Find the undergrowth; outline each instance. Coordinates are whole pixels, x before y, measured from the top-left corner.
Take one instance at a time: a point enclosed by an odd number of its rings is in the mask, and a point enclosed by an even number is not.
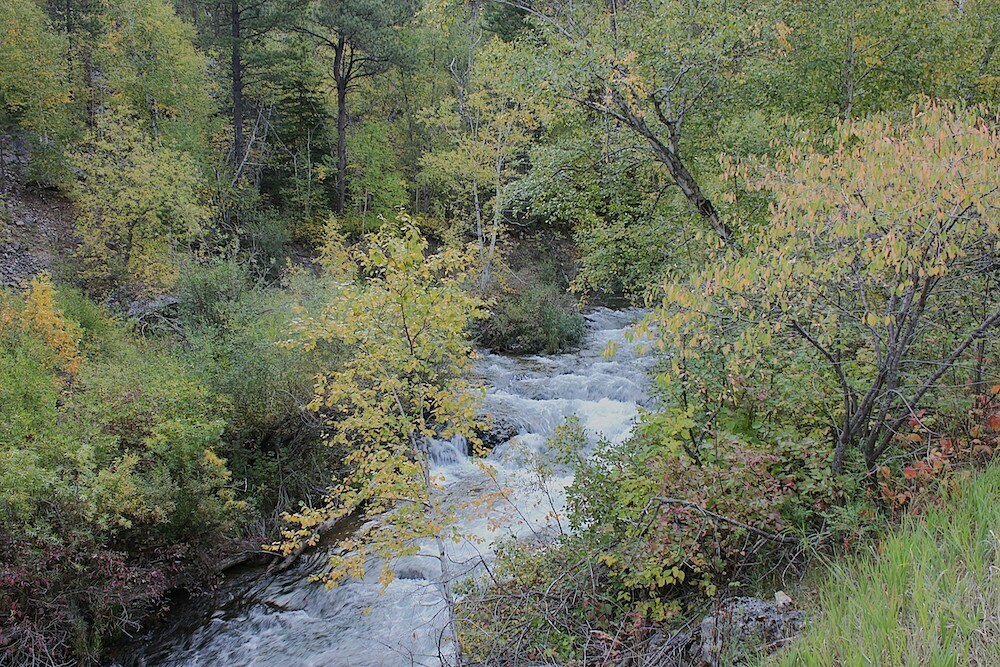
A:
[[[941,506],[930,509],[925,516],[907,520],[900,529],[870,549],[867,555],[855,561],[829,564],[829,576],[818,597],[819,615],[802,637],[774,661],[781,666],[927,665],[931,666],[1000,665],[1000,581],[997,576],[1000,565],[1000,465],[995,464],[968,483],[946,488]]]

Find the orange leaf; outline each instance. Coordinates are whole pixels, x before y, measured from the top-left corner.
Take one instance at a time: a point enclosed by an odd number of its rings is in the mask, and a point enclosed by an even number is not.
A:
[[[994,431],[1000,430],[1000,412],[992,412],[987,418],[987,423],[990,429]]]

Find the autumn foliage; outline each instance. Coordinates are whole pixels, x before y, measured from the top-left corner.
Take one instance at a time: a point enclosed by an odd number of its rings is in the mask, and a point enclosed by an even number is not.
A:
[[[729,374],[751,375],[756,368],[779,367],[795,349],[803,351],[822,375],[830,420],[834,472],[841,472],[853,447],[871,470],[892,445],[894,433],[916,411],[928,405],[941,378],[966,359],[981,366],[965,379],[982,378],[983,357],[974,362],[976,345],[1000,320],[992,295],[992,268],[1000,237],[1000,198],[994,177],[1000,167],[1000,135],[982,111],[958,109],[942,103],[926,101],[916,105],[904,122],[885,115],[839,123],[835,133],[818,139],[807,131],[780,145],[779,158],[737,167],[734,172],[747,178],[750,188],[772,193],[768,220],[758,231],[748,230],[745,252],[726,250],[692,279],[665,282],[656,321],[663,345],[677,350],[672,377],[683,374],[683,360],[718,354]]]

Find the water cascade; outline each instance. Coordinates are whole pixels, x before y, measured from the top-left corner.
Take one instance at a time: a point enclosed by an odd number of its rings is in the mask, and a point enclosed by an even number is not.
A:
[[[228,602],[198,618],[185,619],[146,642],[133,663],[145,666],[355,667],[439,666],[449,647],[444,632],[447,614],[438,584],[440,569],[433,545],[428,544],[421,554],[391,563],[397,577],[383,594],[376,580],[377,568],[371,568],[370,580],[350,582],[327,591],[308,576],[322,568],[328,555],[322,550],[302,558],[294,568],[274,576],[246,578],[227,584]],[[434,473],[443,477],[443,492],[459,501],[502,487],[511,490],[503,524],[499,529],[485,517],[464,519],[461,532],[482,538],[448,546],[455,569],[468,572],[490,558],[489,543],[505,533],[523,537],[548,531],[551,511],[562,503],[564,489],[572,480],[568,471],[551,475],[542,484],[530,484],[526,468],[536,456],[544,457],[548,435],[570,415],[578,416],[593,445],[599,436],[618,443],[628,436],[639,407],[647,403],[648,372],[653,358],[639,354],[626,339],[627,327],[641,312],[597,309],[587,314],[587,331],[580,350],[562,355],[514,357],[485,353],[476,366],[487,388],[486,409],[515,436],[497,446],[484,461],[493,470],[493,480],[467,454],[464,438],[435,442],[431,451]],[[617,353],[609,359],[603,354],[609,343],[617,345]]]

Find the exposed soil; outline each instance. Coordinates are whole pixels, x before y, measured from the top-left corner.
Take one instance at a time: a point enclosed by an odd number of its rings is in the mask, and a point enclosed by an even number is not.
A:
[[[75,213],[71,202],[56,189],[25,184],[22,173],[23,161],[11,157],[9,145],[5,150],[5,162],[0,171],[0,287],[18,286],[43,271],[58,273],[60,262],[71,256],[77,245],[73,230]],[[10,137],[0,136],[0,141],[7,141]]]

